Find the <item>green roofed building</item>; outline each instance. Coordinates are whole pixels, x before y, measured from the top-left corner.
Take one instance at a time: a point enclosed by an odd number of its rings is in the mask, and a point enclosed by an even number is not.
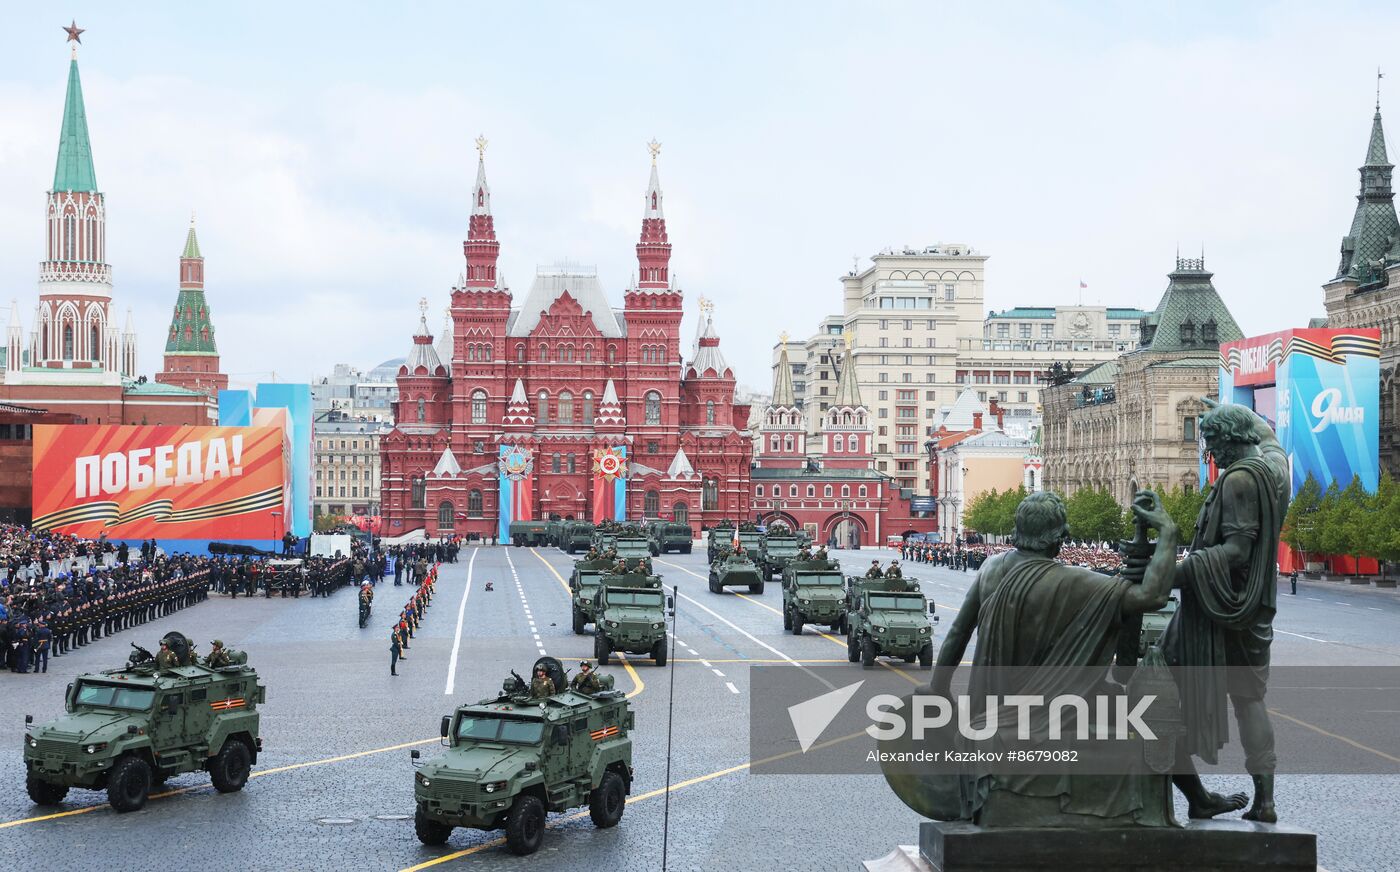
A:
[[[1200,486],[1196,438],[1198,421],[1206,409],[1200,398],[1218,393],[1219,345],[1243,338],[1242,332],[1215,287],[1202,259],[1178,257],[1156,309],[1138,314],[1138,348],[1115,359],[1063,377],[1044,389],[1043,450],[1045,487],[1068,494],[1085,487],[1107,489],[1125,507],[1138,488],[1158,486],[1194,489]]]

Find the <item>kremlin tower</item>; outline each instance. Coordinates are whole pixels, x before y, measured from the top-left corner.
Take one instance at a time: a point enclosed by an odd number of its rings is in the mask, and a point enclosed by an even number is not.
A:
[[[180,263],[180,286],[165,350],[163,371],[154,378],[159,383],[178,386],[202,393],[217,401],[218,391],[228,387],[228,376],[220,371],[220,361],[204,289],[204,260],[200,252],[194,222],[192,217]]]

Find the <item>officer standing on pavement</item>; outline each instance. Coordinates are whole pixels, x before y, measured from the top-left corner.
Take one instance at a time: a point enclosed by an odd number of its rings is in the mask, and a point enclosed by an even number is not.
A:
[[[397,676],[396,666],[401,657],[402,650],[399,630],[397,626],[391,628],[390,645],[390,675]]]
[[[43,619],[35,621],[35,628],[32,636],[35,655],[34,672],[46,673],[47,669],[52,637],[52,632]]]

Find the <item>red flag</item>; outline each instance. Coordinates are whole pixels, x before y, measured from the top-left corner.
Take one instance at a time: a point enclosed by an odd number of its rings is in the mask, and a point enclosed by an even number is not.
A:
[[[1080,290],[1081,289],[1087,289],[1088,285],[1081,279],[1079,283]]]

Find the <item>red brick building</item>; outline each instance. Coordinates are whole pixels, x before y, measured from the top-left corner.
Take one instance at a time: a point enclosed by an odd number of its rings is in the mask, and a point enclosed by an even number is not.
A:
[[[54,412],[43,409],[0,402],[0,523],[17,524],[29,524],[32,512],[33,427],[37,424],[66,424],[77,423],[74,415]]]
[[[112,294],[112,268],[106,261],[105,196],[97,187],[77,61],[75,57],[70,64],[55,175],[45,211],[46,251],[39,272],[39,296],[32,329],[26,341],[17,300],[12,305],[5,344],[0,357],[0,401],[51,410],[79,422],[95,424],[205,424],[216,422],[216,404],[206,395],[177,386],[151,383],[137,376],[137,336],[129,309],[123,329],[116,325]]]
[[[814,541],[840,547],[880,545],[892,536],[935,531],[937,522],[932,513],[916,515],[911,509],[912,491],[898,487],[892,478],[873,469],[870,414],[860,395],[853,365],[841,365],[837,393],[822,419],[821,445],[808,447],[805,415],[795,400],[785,342],[775,373],[773,396],[759,429],[759,444],[751,477],[753,517],[762,524],[779,521],[808,532]]]
[[[744,431],[749,407],[734,403],[735,376],[721,354],[711,307],[701,301],[701,326],[687,361],[682,359],[680,336],[683,296],[668,272],[671,252],[654,154],[637,251],[638,277],[624,292],[622,308],[613,308],[594,269],[570,265],[540,268],[520,303],[496,273],[499,251],[484,166],[484,140],[477,141],[481,151],[464,254],[467,269],[450,294],[451,360],[441,360],[424,316],[399,376],[394,429],[381,439],[381,502],[385,535],[394,536],[423,528],[430,534],[470,532],[489,536],[498,523],[499,445],[521,445],[533,452],[533,477],[527,481],[536,518],[590,518],[595,481],[592,451],[625,445],[628,460],[626,518],[676,518],[699,528],[725,517],[747,517],[751,444]]]

